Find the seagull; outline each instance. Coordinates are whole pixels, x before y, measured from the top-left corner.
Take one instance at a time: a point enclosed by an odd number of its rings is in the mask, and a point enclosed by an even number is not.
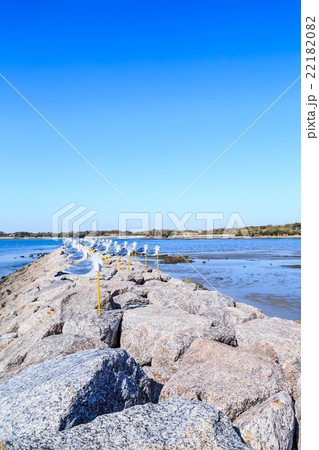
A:
[[[84,260],[80,261],[78,264],[70,266],[62,272],[78,277],[83,278],[92,277],[98,272],[102,269],[103,263],[101,256],[96,252],[91,258]]]
[[[133,248],[129,248],[132,246],[128,247],[127,248],[128,262],[127,277],[129,276],[130,262],[130,258],[132,251],[133,253]],[[132,256],[133,258],[133,255]]]
[[[73,242],[68,245],[65,246],[65,252],[68,254],[72,254],[76,253],[80,250],[80,246],[79,243],[77,243],[73,241]]]
[[[101,257],[99,253],[95,253],[90,259],[79,262],[77,265],[73,265],[63,271],[64,273],[73,275],[79,278],[90,277],[97,275],[98,300],[98,314],[101,315],[100,300],[100,286],[99,273],[103,266],[103,262]]]
[[[70,261],[73,261],[80,262],[87,259],[89,255],[89,251],[84,246],[81,250],[75,253],[72,253],[70,257],[69,258]]]
[[[117,244],[115,248],[114,254],[118,256],[119,269],[120,271],[120,257],[125,255],[126,254],[126,250],[121,248],[121,246]]]
[[[145,267],[147,267],[147,257],[148,249],[149,245],[145,243],[143,247],[138,247],[140,248],[135,249],[135,255],[136,253],[140,253],[144,255],[145,255]]]
[[[108,264],[110,264],[110,252],[109,254],[110,250],[111,244],[109,241],[106,246],[105,252],[106,252],[108,259]]]
[[[160,247],[161,246],[157,245],[153,248],[155,249],[150,253],[149,254],[149,255],[154,256],[158,257],[157,258],[157,271],[159,271],[159,251]]]

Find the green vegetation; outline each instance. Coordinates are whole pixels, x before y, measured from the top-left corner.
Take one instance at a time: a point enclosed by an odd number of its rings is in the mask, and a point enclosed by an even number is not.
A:
[[[258,236],[295,236],[293,235],[301,236],[301,223],[296,222],[292,224],[280,225],[275,226],[271,225],[255,227],[247,227],[249,233],[251,237]]]
[[[219,235],[224,234],[234,235],[232,236],[240,237],[248,235],[251,237],[262,237],[285,236],[283,237],[292,236],[301,236],[301,223],[297,222],[292,224],[278,225],[254,226],[249,226],[246,228],[237,228],[227,229],[221,228],[214,230],[214,234]]]
[[[213,234],[219,236],[224,234],[233,237],[243,237],[247,236],[254,237],[278,237],[301,236],[301,223],[297,222],[292,224],[281,225],[249,226],[246,228],[230,228],[232,229],[219,228],[212,231],[208,231],[207,234],[211,235]],[[202,236],[206,235],[206,231],[202,231],[188,230],[184,232],[166,229],[161,232],[153,229],[149,231],[134,233],[129,231],[124,234],[118,230],[101,230],[93,233],[89,231],[83,231],[79,233],[79,237],[83,238],[88,235],[92,236],[117,237],[121,237],[121,234],[132,237],[137,236],[141,236],[145,238],[161,238],[183,237]],[[23,238],[51,238],[53,234],[46,232],[33,233],[22,231],[24,232],[6,233],[0,231],[0,238],[14,238],[18,239]],[[58,238],[69,237],[75,237],[71,232],[69,233],[59,233],[58,236],[53,236]]]

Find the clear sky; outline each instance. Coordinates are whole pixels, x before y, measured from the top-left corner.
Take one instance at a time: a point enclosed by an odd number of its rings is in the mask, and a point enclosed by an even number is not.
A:
[[[179,200],[180,194],[248,127],[300,76],[300,3],[294,0],[232,1],[85,1],[17,1],[1,2],[0,27],[1,73],[124,195],[124,200],[0,77],[1,209],[0,231],[51,231],[51,214],[72,201],[98,211],[98,229],[118,228],[118,212],[173,212],[180,217],[186,212],[223,212],[226,220],[231,212],[239,212],[247,225],[280,224],[300,221],[300,80]],[[199,229],[201,224],[191,218],[187,225]],[[165,219],[164,226],[171,228],[169,219]],[[226,221],[215,223],[221,227]]]

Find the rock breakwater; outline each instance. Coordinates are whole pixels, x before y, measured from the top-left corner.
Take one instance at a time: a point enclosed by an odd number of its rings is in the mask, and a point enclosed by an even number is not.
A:
[[[236,301],[215,291],[203,290],[194,283],[180,281],[137,262],[132,262],[127,278],[127,260],[123,257],[119,271],[117,258],[110,258],[110,264],[105,261],[100,276],[102,314],[98,316],[96,279],[79,279],[62,273],[69,261],[61,248],[20,269],[4,279],[0,285],[0,439],[2,448],[23,449],[89,449],[160,449],[291,449],[300,445],[300,324],[292,321],[267,317],[259,309]]]

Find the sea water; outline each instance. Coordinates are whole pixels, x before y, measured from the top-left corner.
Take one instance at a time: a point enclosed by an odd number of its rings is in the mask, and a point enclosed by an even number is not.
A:
[[[151,249],[156,244],[161,246],[160,253],[176,255],[187,255],[192,262],[173,264],[161,264],[160,269],[179,279],[189,278],[201,284],[211,290],[216,290],[235,299],[258,307],[267,315],[296,320],[300,320],[301,275],[300,266],[300,239],[279,239],[268,238],[264,239],[205,239],[183,240],[138,240],[139,244],[149,243]],[[0,277],[7,275],[35,259],[38,254],[47,253],[61,246],[61,241],[48,239],[13,239],[11,240],[0,240]],[[152,267],[156,267],[156,260],[148,257],[148,264]]]

